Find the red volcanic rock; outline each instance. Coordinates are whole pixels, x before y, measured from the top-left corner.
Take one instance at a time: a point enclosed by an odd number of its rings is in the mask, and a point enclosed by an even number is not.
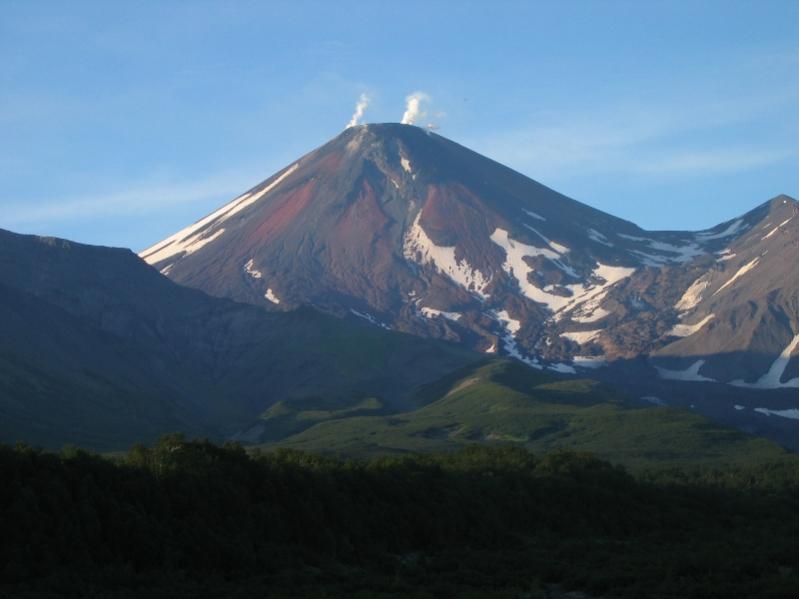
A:
[[[373,323],[419,335],[459,340],[475,350],[506,352],[536,366],[571,372],[584,363],[580,357],[610,361],[645,356],[678,372],[704,359],[696,377],[730,382],[743,373],[743,384],[756,384],[799,332],[796,303],[797,247],[789,232],[799,225],[795,200],[782,196],[738,218],[703,232],[648,231],[569,198],[441,136],[408,125],[376,124],[350,128],[203,220],[141,254],[147,261],[176,281],[211,293],[277,310],[308,304],[339,315],[354,312]],[[798,371],[793,360],[784,372]]]

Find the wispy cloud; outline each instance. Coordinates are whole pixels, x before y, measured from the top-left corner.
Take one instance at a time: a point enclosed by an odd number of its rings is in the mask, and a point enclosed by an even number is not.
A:
[[[541,113],[512,129],[472,141],[475,148],[498,160],[534,176],[556,177],[615,172],[656,176],[688,175],[695,173],[721,173],[765,166],[799,156],[799,149],[778,136],[762,136],[754,141],[732,147],[723,141],[725,131],[783,111],[789,112],[799,99],[799,93],[788,90],[781,94],[720,101],[691,101],[682,105],[673,101],[668,104],[618,104],[580,113],[558,112]]]
[[[680,174],[703,173],[721,174],[732,171],[742,171],[778,163],[797,155],[795,151],[787,149],[779,149],[775,150],[753,146],[755,147],[715,148],[696,150],[688,150],[662,154],[640,163],[631,165],[633,170],[641,173],[664,174]]]
[[[84,219],[95,219],[108,216],[153,214],[176,206],[194,203],[202,207],[215,200],[221,204],[257,184],[257,177],[241,172],[227,172],[206,177],[180,181],[144,182],[132,183],[124,190],[117,189],[82,197],[68,197],[59,199],[43,198],[33,198],[25,202],[0,200],[3,209],[0,226],[12,228],[22,226],[46,226]]]

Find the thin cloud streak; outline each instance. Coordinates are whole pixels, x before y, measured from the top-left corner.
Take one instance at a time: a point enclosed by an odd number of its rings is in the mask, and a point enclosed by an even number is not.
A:
[[[678,110],[658,106],[634,107],[620,105],[586,114],[551,113],[539,114],[535,120],[517,127],[513,130],[473,141],[471,146],[499,161],[536,176],[544,175],[553,177],[605,173],[629,173],[655,176],[682,175],[704,172],[721,173],[771,165],[799,155],[798,149],[782,140],[775,142],[764,141],[734,147],[724,146],[697,147],[682,139],[675,145],[676,140],[713,129],[722,130],[754,121],[775,110],[784,109],[788,114],[791,105],[799,101],[799,94],[788,91],[783,96],[719,102],[693,103],[687,108]]]
[[[32,200],[25,203],[0,200],[4,208],[0,226],[11,227],[24,226],[42,226],[84,219],[89,220],[112,215],[137,215],[152,214],[175,206],[193,203],[204,205],[209,201],[218,199],[220,205],[252,187],[256,182],[252,176],[241,173],[224,173],[203,178],[184,181],[134,184],[126,190],[95,194],[89,197],[41,200]]]
[[[794,157],[798,153],[788,150],[772,150],[756,147],[740,147],[738,148],[716,148],[694,151],[687,151],[663,155],[656,160],[652,159],[632,166],[634,171],[647,174],[676,174],[707,173],[721,174],[733,171],[739,171],[772,165]]]

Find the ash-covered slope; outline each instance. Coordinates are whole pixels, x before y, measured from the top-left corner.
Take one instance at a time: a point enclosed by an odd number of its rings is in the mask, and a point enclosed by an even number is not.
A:
[[[119,448],[175,430],[221,437],[241,431],[274,403],[310,397],[345,405],[375,396],[388,406],[400,407],[415,388],[481,357],[449,344],[384,331],[354,318],[344,321],[308,308],[286,313],[271,313],[258,307],[213,297],[175,284],[127,250],[88,246],[57,239],[18,235],[0,229],[0,437],[4,441],[24,440],[56,448],[67,442],[104,449]]]
[[[744,217],[751,225],[745,234],[738,237],[714,257],[696,261],[687,273],[694,277],[674,306],[679,321],[666,332],[666,337],[679,337],[654,352],[658,363],[669,365],[660,369],[660,375],[680,379],[715,380],[753,389],[799,388],[799,360],[793,359],[799,346],[799,203],[786,196],[780,196],[756,208]]]
[[[140,255],[174,280],[210,293],[277,309],[307,304],[338,314],[353,313],[377,325],[421,335],[457,340],[483,353],[505,352],[536,367],[565,372],[654,355],[666,378],[673,359],[707,360],[699,368],[715,368],[713,379],[729,383],[742,375],[734,361],[708,359],[711,354],[761,352],[758,360],[747,362],[746,381],[760,380],[799,330],[788,302],[773,304],[768,294],[757,304],[763,313],[761,331],[742,342],[740,322],[754,299],[738,282],[748,271],[724,287],[739,269],[767,262],[775,285],[790,297],[788,265],[797,254],[784,235],[795,201],[782,197],[745,215],[701,232],[650,232],[564,196],[520,174],[440,136],[409,125],[379,124],[352,127],[206,218],[145,251]],[[783,258],[752,256],[779,242]],[[709,335],[725,320],[734,321],[726,335]],[[709,299],[700,277],[713,278]],[[784,306],[785,317],[774,315],[774,305]],[[769,237],[768,223],[778,231]]]

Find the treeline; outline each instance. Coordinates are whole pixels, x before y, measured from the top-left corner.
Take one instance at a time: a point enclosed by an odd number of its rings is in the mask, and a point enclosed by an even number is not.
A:
[[[799,597],[799,475],[789,466],[754,471],[674,472],[638,478],[589,455],[562,452],[538,457],[520,448],[475,446],[450,454],[376,458],[362,461],[342,460],[286,450],[251,455],[238,445],[219,446],[171,434],[150,448],[140,447],[114,460],[74,449],[53,455],[24,446],[0,447],[0,596],[37,598],[76,597],[544,597],[575,590],[602,597]]]

